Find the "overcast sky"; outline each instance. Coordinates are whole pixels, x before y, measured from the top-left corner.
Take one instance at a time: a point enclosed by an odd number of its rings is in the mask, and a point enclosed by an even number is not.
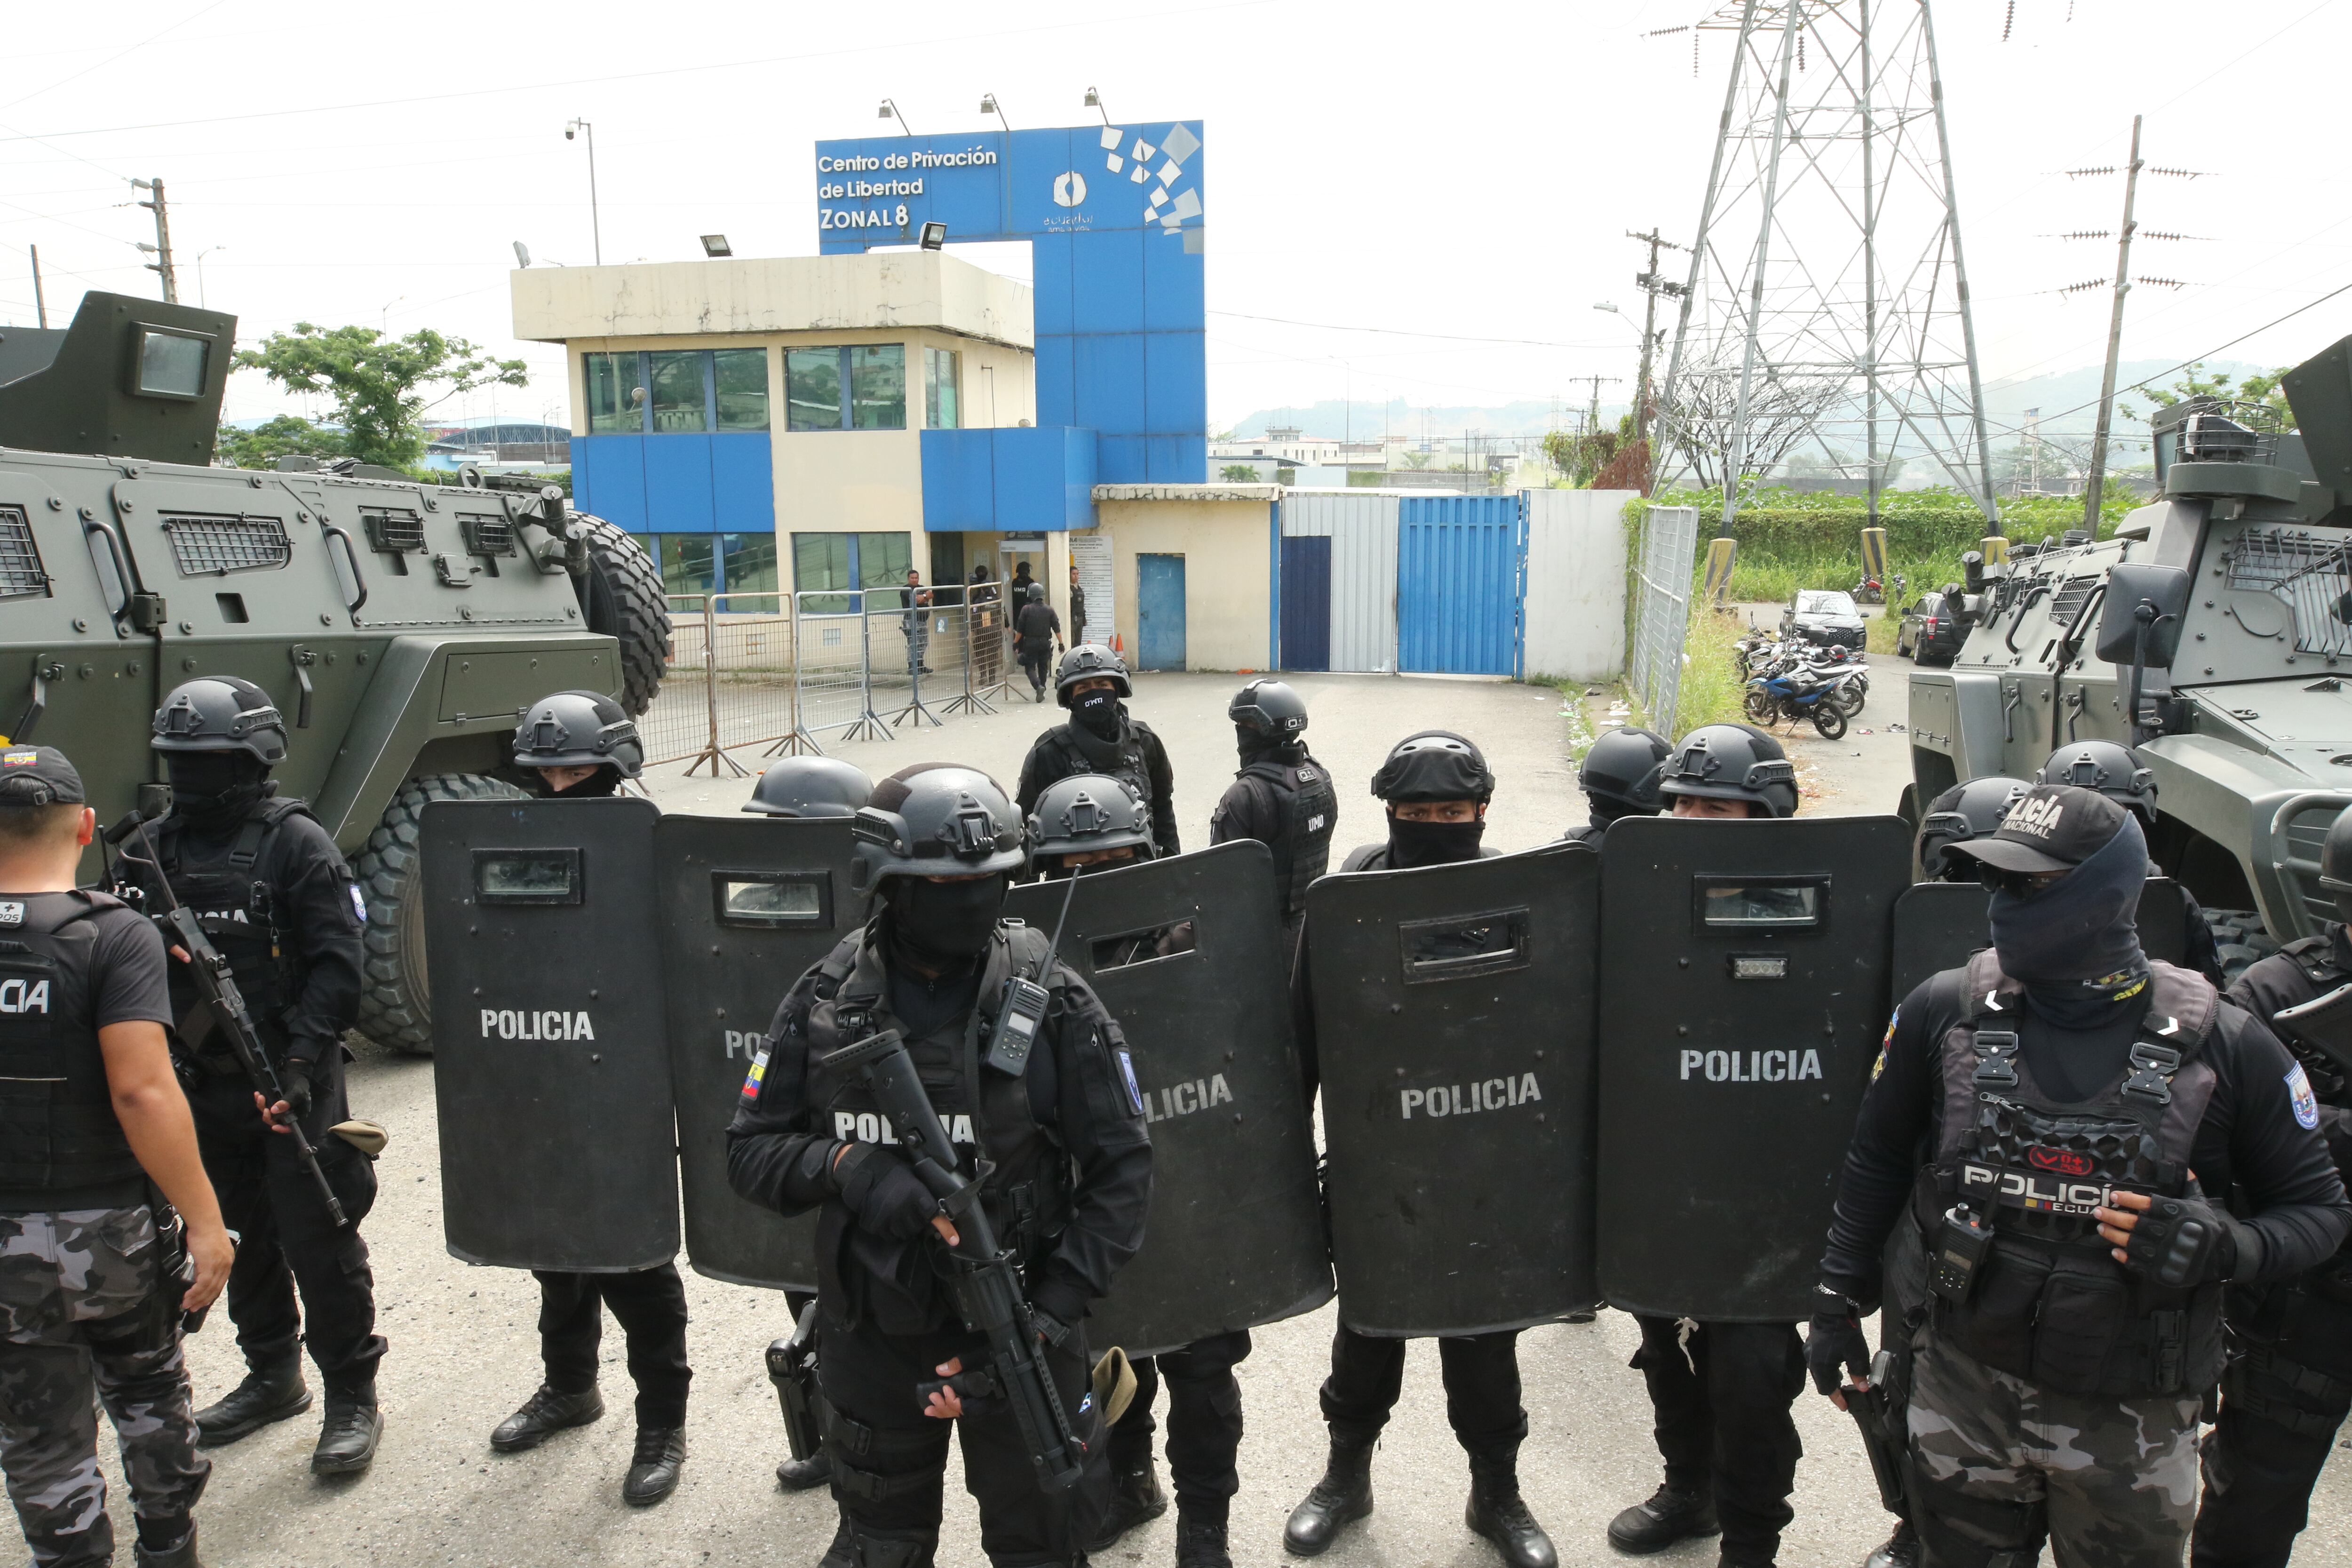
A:
[[[1709,9],[1685,0],[1370,7],[1306,0],[813,7],[697,1],[390,10],[256,0],[114,1],[13,11],[0,118],[0,322],[34,319],[26,246],[40,247],[52,325],[62,325],[83,288],[152,292],[134,242],[152,236],[129,177],[165,179],[184,294],[231,310],[247,340],[299,321],[439,329],[530,359],[535,384],[499,395],[502,416],[557,416],[563,400],[556,351],[512,342],[506,289],[515,239],[551,262],[592,259],[585,147],[562,134],[572,116],[593,121],[606,261],[697,257],[698,233],[726,232],[739,255],[814,254],[813,142],[877,132],[877,100],[892,95],[917,132],[981,130],[980,94],[993,90],[1015,127],[1086,122],[1091,84],[1118,121],[1205,120],[1211,419],[1221,426],[1257,408],[1339,397],[1444,405],[1584,395],[1575,377],[1634,374],[1640,249],[1622,234],[1655,224],[1683,240],[1696,225],[1731,51],[1726,35],[1705,36],[1695,78],[1689,33],[1650,38]],[[2105,295],[2052,291],[2113,270],[2110,249],[2044,237],[2116,225],[2119,181],[2067,178],[2066,168],[2123,162],[2133,113],[2147,115],[2147,159],[2210,174],[2143,184],[2141,224],[2214,239],[2146,247],[2133,268],[2192,285],[2134,294],[2125,358],[2189,358],[2352,281],[2340,62],[2352,55],[2352,8],[2326,0],[2019,0],[2006,43],[2003,0],[1948,0],[1936,11],[1984,375],[2019,377],[2097,363],[2108,321]],[[2352,292],[2227,349],[2222,358],[2286,363],[2352,332]],[[232,384],[230,417],[287,406],[257,376]]]

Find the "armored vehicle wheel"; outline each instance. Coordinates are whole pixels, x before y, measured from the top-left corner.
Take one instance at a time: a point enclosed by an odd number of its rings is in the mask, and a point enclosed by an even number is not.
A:
[[[421,813],[428,801],[525,797],[523,792],[499,780],[474,774],[430,774],[409,780],[386,808],[353,867],[367,903],[366,973],[357,1030],[378,1044],[410,1055],[430,1055],[429,992],[425,972],[422,881],[417,876]]]
[[[2200,911],[2213,936],[2226,983],[2233,983],[2252,964],[2278,952],[2281,945],[2269,935],[2259,915],[2252,911],[2220,910],[2203,908]]]
[[[580,587],[583,614],[590,630],[619,639],[622,683],[618,696],[624,710],[634,719],[641,716],[655,700],[667,669],[671,626],[659,572],[643,547],[620,528],[589,514],[573,514],[586,529],[592,567]]]
[[[1815,704],[1811,710],[1810,716],[1816,730],[1823,739],[1832,741],[1842,739],[1847,732],[1848,723],[1846,715],[1831,701],[1825,700]]]

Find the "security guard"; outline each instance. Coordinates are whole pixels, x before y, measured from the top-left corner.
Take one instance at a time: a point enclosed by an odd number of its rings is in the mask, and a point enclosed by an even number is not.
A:
[[[1024,761],[1015,799],[1024,816],[1034,814],[1044,788],[1059,779],[1081,773],[1105,774],[1125,780],[1149,805],[1154,848],[1163,857],[1181,853],[1172,800],[1172,773],[1164,745],[1148,724],[1129,716],[1124,700],[1133,692],[1128,671],[1118,655],[1098,644],[1071,647],[1055,674],[1057,700],[1070,712],[1067,721],[1039,735]]]
[[[986,774],[959,766],[923,763],[882,781],[856,819],[860,884],[876,891],[876,914],[792,986],[757,1054],[729,1135],[730,1183],[746,1199],[790,1215],[817,1208],[823,1352],[819,1360],[836,1497],[846,1513],[861,1568],[927,1568],[936,1552],[950,1419],[960,1420],[966,1485],[979,1503],[984,1552],[998,1568],[1079,1563],[1102,1511],[1108,1450],[1089,1389],[1083,1317],[1141,1241],[1152,1158],[1123,1036],[1082,979],[1047,954],[1045,935],[1000,916],[1009,878],[1024,866],[1024,829],[1011,802]],[[948,1392],[919,1395],[918,1384],[985,1369],[985,1341],[964,1329],[941,1277],[953,1226],[881,1130],[863,1086],[822,1064],[826,1054],[887,1029],[900,1034],[965,1158],[1003,1243],[1015,1254],[1045,1357],[1086,1451],[1086,1479],[1060,1496],[1044,1492],[1006,1404],[966,1407]],[[1048,993],[1018,1078],[980,1063],[1017,993],[1015,978]]]
[[[226,1294],[249,1373],[232,1393],[196,1414],[202,1446],[227,1444],[311,1407],[299,1358],[306,1346],[326,1385],[326,1411],[310,1468],[320,1475],[356,1472],[371,1464],[383,1431],[374,1375],[387,1342],[376,1334],[370,1253],[357,1228],[376,1196],[371,1161],[332,1128],[346,1120],[342,1035],[356,1020],[362,984],[364,904],[348,865],[303,801],[278,795],[268,773],[288,754],[284,721],[261,688],[236,677],[201,677],[180,685],[153,717],[152,745],[164,759],[173,790],[173,809],[152,830],[160,867],[127,850],[121,862],[151,918],[165,910],[159,874],[229,963],[287,1095],[267,1115],[299,1121],[346,1217],[338,1226],[286,1138],[257,1109],[257,1094],[212,1024],[184,961],[171,969],[172,1001],[179,1024],[174,1056],[226,1221],[242,1238]]]
[[[1980,862],[1992,887],[1990,949],[1916,986],[1897,1009],[1862,1109],[1839,1190],[1806,1355],[1818,1388],[1842,1403],[1841,1370],[1859,1382],[1867,1356],[1857,1319],[1883,1299],[1904,1315],[1910,1352],[1889,1389],[1908,1426],[1906,1500],[1930,1565],[2030,1564],[2048,1538],[2060,1563],[2177,1563],[2191,1526],[2201,1396],[2222,1373],[2222,1286],[2294,1279],[2335,1252],[2352,1226],[2352,1207],[2321,1136],[2308,1077],[2267,1029],[2195,973],[2144,957],[2133,924],[2148,855],[2135,815],[2092,789],[2036,784],[1994,833],[1952,850]]]
[[[603,1309],[610,1309],[626,1334],[628,1368],[635,1386],[636,1438],[622,1496],[633,1507],[658,1503],[677,1489],[686,1452],[684,1427],[691,1373],[687,1352],[688,1311],[683,1282],[673,1260],[634,1271],[593,1273],[532,1270],[542,1292],[539,1324],[546,1381],[493,1431],[489,1443],[499,1452],[528,1451],[559,1430],[596,1422],[605,1412],[597,1380]],[[593,691],[565,689],[533,704],[513,734],[514,765],[535,773],[545,798],[562,799],[609,797],[641,773],[643,751],[634,722],[611,697]]]
[[[1042,704],[1048,664],[1062,647],[1063,633],[1058,615],[1045,600],[1044,585],[1016,578],[1012,586],[1016,609],[1012,625],[1019,659],[1033,686],[1033,700]]]
[[[1980,879],[1978,864],[1969,858],[1946,853],[1954,846],[1996,832],[2011,806],[2031,787],[2025,780],[1989,774],[1957,784],[1936,796],[1921,818],[1915,839],[1915,881],[1950,881],[1975,884]]]
[[[2219,1419],[2203,1449],[2204,1492],[2190,1546],[2192,1568],[2283,1568],[2307,1518],[2309,1496],[2352,1403],[2352,1245],[2299,1276],[2259,1285],[2231,1285],[2223,1305],[2233,1353],[2223,1377]],[[2343,919],[2352,919],[2352,809],[2331,825],[2321,855],[2321,880],[2342,919],[2251,966],[2227,992],[2228,1000],[2272,1026],[2310,1085],[2318,1124],[2339,1173],[2352,1180],[2352,1086],[2341,1037],[2325,1045],[2278,1015],[2352,984],[2352,948]]]
[[[1597,849],[1609,825],[1627,816],[1658,816],[1664,808],[1658,784],[1671,748],[1664,738],[1643,728],[1627,726],[1610,730],[1595,740],[1580,766],[1579,784],[1589,803],[1589,824],[1569,829],[1562,837]]]
[[[165,1042],[171,1014],[163,945],[153,929],[110,895],[74,889],[78,861],[97,828],[78,771],[53,748],[0,745],[0,1120],[7,1132],[0,1141],[0,1466],[37,1565],[110,1563],[114,1537],[98,1459],[94,1396],[115,1427],[138,1526],[134,1559],[143,1568],[199,1568],[193,1510],[211,1468],[199,1453],[181,1342],[181,1313],[201,1313],[224,1288],[234,1257]]]
[[[1794,1516],[1788,1503],[1801,1447],[1790,1412],[1803,1384],[1802,1350],[1794,1324],[1708,1321],[1636,1315],[1643,1341],[1632,1364],[1643,1372],[1654,1409],[1655,1439],[1664,1462],[1664,1481],[1649,1500],[1621,1511],[1608,1527],[1608,1539],[1620,1551],[1646,1554],[1689,1537],[1721,1534],[1721,1568],[1761,1568],[1775,1562],[1780,1533]],[[1665,763],[1658,787],[1676,817],[1784,819],[1795,816],[1801,802],[1793,768],[1779,741],[1745,724],[1714,724],[1686,734]]]
[[[1329,842],[1336,828],[1338,804],[1328,772],[1308,752],[1303,738],[1308,723],[1307,705],[1292,687],[1279,680],[1260,679],[1244,686],[1230,702],[1227,714],[1234,724],[1241,767],[1211,817],[1211,844],[1255,839],[1271,850],[1286,932],[1294,950],[1309,885],[1327,870]]]
[[[1509,1568],[1553,1568],[1558,1560],[1552,1543],[1520,1496],[1516,1458],[1528,1430],[1517,1355],[1517,1331],[1437,1340],[1448,1419],[1470,1462],[1472,1489],[1465,1518],[1468,1527],[1495,1544]],[[1443,865],[1496,855],[1480,843],[1496,779],[1476,744],[1449,731],[1423,731],[1409,736],[1392,750],[1372,779],[1371,793],[1385,803],[1389,827],[1387,842],[1360,847],[1346,857],[1343,872]],[[1344,1526],[1372,1512],[1371,1453],[1401,1393],[1408,1341],[1360,1333],[1342,1323],[1334,1333],[1331,1372],[1320,1389],[1320,1406],[1330,1434],[1327,1471],[1288,1517],[1283,1544],[1291,1554],[1312,1557],[1328,1550]],[[1314,937],[1309,922],[1293,973],[1294,1018],[1310,1098],[1318,1079],[1311,973]]]
[[[2067,784],[2095,789],[2138,816],[2144,837],[2155,840],[2162,826],[2158,810],[2158,788],[2154,774],[2134,751],[2112,741],[2073,742],[2051,753],[2036,779],[2043,784]],[[2216,940],[2198,901],[2183,889],[2187,964],[2218,986],[2226,980]],[[2152,878],[2167,874],[2154,858],[2153,846],[2147,875]]]

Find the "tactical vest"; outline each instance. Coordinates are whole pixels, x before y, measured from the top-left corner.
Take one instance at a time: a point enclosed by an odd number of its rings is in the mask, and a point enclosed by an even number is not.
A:
[[[1066,1159],[1054,1133],[1035,1121],[1027,1080],[982,1068],[1010,977],[1017,972],[1049,988],[1048,1021],[1065,1016],[1063,989],[1046,977],[1048,938],[1018,921],[1002,921],[988,952],[971,1013],[919,1037],[908,1035],[889,1011],[887,973],[867,930],[852,934],[819,963],[814,1003],[808,1015],[808,1102],[814,1131],[849,1141],[889,1143],[893,1135],[860,1078],[826,1071],[820,1064],[824,1054],[887,1028],[899,1028],[932,1105],[958,1146],[961,1173],[980,1183],[983,1205],[1001,1241],[1026,1268],[1041,1260],[1066,1223],[1071,1199]],[[852,1226],[842,1205],[829,1203],[819,1219],[818,1268],[832,1298],[847,1305],[852,1321],[868,1316],[887,1333],[919,1333],[940,1326],[953,1309],[931,1274],[929,1251],[905,1244],[894,1258],[881,1256],[892,1244],[859,1235],[856,1247],[864,1278],[853,1280],[841,1268]]]
[[[1154,800],[1146,745],[1152,732],[1139,721],[1125,720],[1119,738],[1107,742],[1072,721],[1043,737],[1055,748],[1058,772],[1050,783],[1079,774],[1097,774],[1118,779],[1129,784],[1146,804],[1147,814]],[[1166,853],[1166,846],[1159,846],[1160,852]]]
[[[1281,906],[1287,914],[1303,911],[1307,887],[1328,868],[1328,845],[1336,826],[1337,799],[1327,771],[1308,756],[1295,763],[1264,760],[1246,764],[1236,776],[1260,778],[1269,785],[1279,806],[1279,824],[1275,838],[1269,842]]]
[[[2129,1399],[2206,1389],[2221,1371],[2221,1285],[2172,1290],[2116,1263],[2091,1213],[2115,1187],[2174,1197],[2190,1191],[2189,1153],[2217,1079],[2201,1054],[2217,1023],[2219,994],[2200,974],[2152,963],[2151,999],[2121,1074],[2088,1100],[2065,1104],[2042,1091],[2019,1051],[2016,1026],[2026,1006],[2022,987],[2001,973],[1994,950],[1977,952],[1964,971],[1969,1010],[1941,1040],[1942,1104],[1937,1149],[1915,1186],[1913,1215],[1925,1232],[1920,1270],[1937,1252],[1948,1209],[1965,1204],[1994,1234],[1964,1302],[1931,1296],[1939,1331],[1987,1364],[2056,1392]]]
[[[191,845],[184,824],[176,816],[165,818],[155,837],[158,861],[178,901],[197,914],[201,927],[232,967],[237,985],[256,1022],[272,1029],[301,992],[303,976],[291,931],[274,889],[253,870],[279,824],[297,815],[316,820],[302,799],[272,797],[260,801],[229,840]],[[148,912],[163,913],[159,904]]]
[[[111,1093],[88,998],[94,994],[95,914],[124,906],[106,894],[83,891],[0,900],[0,1209],[57,1210],[131,1206],[145,1201],[144,1175],[112,1108]]]

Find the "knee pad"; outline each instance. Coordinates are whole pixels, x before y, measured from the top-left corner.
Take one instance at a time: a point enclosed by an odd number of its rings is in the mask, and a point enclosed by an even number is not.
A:
[[[1978,1498],[1927,1478],[1914,1462],[1903,1465],[1909,1521],[1937,1568],[2035,1568],[2047,1531],[2046,1503],[2017,1502]]]

